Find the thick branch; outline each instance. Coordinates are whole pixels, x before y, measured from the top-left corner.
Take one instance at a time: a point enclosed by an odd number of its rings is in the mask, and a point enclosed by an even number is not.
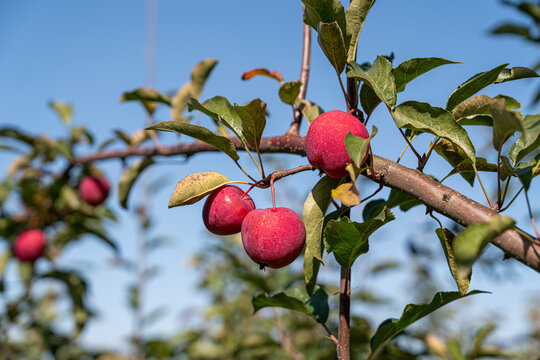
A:
[[[105,151],[83,156],[76,157],[72,162],[76,164],[84,164],[96,161],[110,159],[122,159],[135,156],[172,156],[181,155],[189,157],[198,153],[207,152],[214,152],[218,151],[216,148],[204,142],[197,141],[186,144],[179,144],[160,148],[152,147],[129,147],[124,149]],[[276,137],[268,137],[261,139],[260,149],[261,153],[277,153],[296,154],[305,156],[305,143],[303,137],[296,135],[284,135]],[[237,150],[244,151],[244,146],[238,138],[230,138]]]
[[[378,156],[373,156],[373,167],[377,176],[373,175],[367,177],[385,186],[390,187],[408,194],[418,199],[429,208],[440,213],[457,222],[464,225],[487,222],[492,218],[499,215],[496,211],[482,205],[446,186],[442,185],[420,173],[419,171],[407,168],[392,161]],[[125,158],[133,156],[166,156],[183,155],[188,157],[201,152],[218,151],[213,146],[201,142],[195,142],[188,144],[180,144],[159,149],[152,147],[130,148],[103,152],[74,158],[74,163],[87,163],[99,160],[119,158]],[[515,259],[540,272],[540,242],[536,240],[531,240],[532,236],[522,235],[516,230],[508,230],[492,242],[504,251],[507,256]],[[283,136],[262,138],[260,146],[261,153],[275,153],[294,154],[305,156],[305,138],[297,135],[285,135]],[[238,139],[231,139],[239,151],[243,150],[243,146]]]
[[[410,169],[382,157],[374,156],[374,169],[377,175],[367,176],[381,184],[398,190],[417,198],[428,207],[465,226],[489,221],[494,217],[499,215],[496,211],[482,205],[456,191],[433,180],[416,170]],[[540,272],[540,241],[528,239],[514,230],[508,230],[494,240],[493,243],[505,252],[507,256],[514,258]]]

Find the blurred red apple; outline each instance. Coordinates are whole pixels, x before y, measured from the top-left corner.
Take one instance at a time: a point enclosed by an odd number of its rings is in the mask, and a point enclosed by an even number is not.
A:
[[[80,182],[78,187],[79,193],[82,199],[87,203],[91,205],[96,206],[101,204],[105,201],[108,196],[110,190],[110,186],[108,181],[106,177],[102,176],[85,176]]]
[[[311,165],[319,169],[332,178],[340,178],[349,174],[345,168],[347,164],[352,161],[347,151],[344,141],[346,134],[350,132],[354,135],[358,135],[367,139],[369,136],[368,132],[364,125],[355,117],[343,111],[335,110],[324,113],[319,116],[311,123],[306,136],[306,152],[308,160]]]
[[[214,191],[207,199],[203,208],[203,220],[206,227],[210,232],[219,235],[230,235],[240,232],[241,228],[242,222],[248,213],[256,208],[251,196],[247,195],[242,196],[245,192],[237,186],[229,185],[225,185]]]
[[[293,262],[301,253],[305,244],[306,234],[305,228],[301,218],[293,210],[286,208],[279,207],[277,208],[261,209],[253,210],[246,216],[242,225],[242,241],[245,250],[252,260],[259,264],[262,270],[265,266],[273,268],[281,268]]]
[[[31,229],[23,232],[17,237],[14,243],[14,254],[20,261],[31,262],[35,262],[41,255],[45,247],[46,241],[45,236],[42,230],[36,229]]]

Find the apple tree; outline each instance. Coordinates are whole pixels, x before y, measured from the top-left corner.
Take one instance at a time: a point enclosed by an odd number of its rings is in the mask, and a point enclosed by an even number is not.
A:
[[[191,80],[172,96],[144,87],[123,93],[121,100],[139,102],[151,120],[157,106],[170,108],[170,120],[155,122],[133,135],[118,131],[113,138],[100,144],[99,151],[82,155],[76,150],[82,144],[95,142],[86,128],[72,127],[62,139],[31,135],[13,128],[0,128],[0,137],[10,140],[1,149],[21,152],[2,182],[0,236],[8,241],[13,251],[5,252],[2,263],[17,261],[26,291],[18,298],[10,300],[6,314],[13,323],[30,321],[48,344],[58,344],[51,352],[58,358],[78,358],[80,349],[73,343],[92,313],[85,303],[86,284],[79,274],[54,267],[55,256],[68,244],[89,233],[117,250],[105,232],[103,224],[116,218],[104,204],[110,185],[97,168],[100,160],[121,159],[128,164],[117,184],[120,205],[127,209],[130,192],[140,174],[153,167],[155,157],[188,157],[205,152],[218,152],[245,175],[240,179],[232,179],[211,169],[179,178],[168,204],[169,208],[190,205],[204,200],[203,221],[209,231],[220,236],[241,233],[245,257],[257,272],[286,267],[301,256],[304,276],[301,282],[273,281],[260,286],[262,292],[252,294],[252,308],[256,313],[266,308],[284,308],[326,331],[324,350],[342,360],[351,358],[351,289],[351,269],[359,259],[369,256],[369,238],[388,223],[401,221],[395,210],[423,207],[428,218],[439,226],[431,236],[440,242],[448,269],[455,281],[455,291],[437,291],[426,304],[409,304],[395,317],[382,322],[370,335],[368,350],[361,355],[374,360],[386,351],[388,343],[412,324],[452,302],[484,291],[469,289],[473,266],[487,246],[498,246],[505,256],[540,272],[540,234],[535,223],[533,209],[536,197],[529,193],[533,179],[540,173],[540,115],[522,113],[519,101],[508,95],[488,96],[482,90],[498,84],[538,76],[534,70],[502,64],[472,76],[451,92],[444,107],[413,100],[399,100],[409,83],[439,67],[455,64],[453,60],[436,57],[413,58],[394,65],[392,56],[379,56],[374,59],[357,59],[358,38],[375,0],[352,0],[346,7],[338,0],[303,0],[303,34],[302,67],[299,79],[286,80],[280,72],[264,68],[246,69],[243,80],[261,76],[274,80],[281,101],[292,109],[292,120],[282,119],[283,135],[266,137],[267,104],[258,97],[243,105],[219,95],[201,100],[202,89],[218,60],[205,58],[192,71]],[[57,295],[29,296],[31,287],[45,278],[66,285],[76,329],[70,338],[48,331],[51,320],[40,315],[25,317],[19,315],[45,303]],[[335,73],[344,101],[343,109],[324,109],[306,97],[310,73],[311,36],[316,37],[319,48]],[[305,200],[302,214],[297,214],[285,204],[275,205],[275,182],[308,171],[318,180]],[[394,161],[377,155],[377,148],[387,137],[370,118],[376,108],[383,108],[400,135],[405,150]],[[293,154],[306,157],[305,165],[269,172],[263,154]],[[318,277],[323,265],[339,267],[335,288],[339,295],[339,309],[329,309],[329,293]],[[484,205],[443,184],[452,175],[459,176],[472,186],[477,181],[485,197]],[[518,196],[525,197],[534,235],[517,227],[511,207]],[[490,150],[481,152],[468,135],[475,126],[490,129]],[[260,210],[248,194],[255,188],[272,192],[273,207]],[[426,174],[426,165],[439,161],[449,163],[453,170],[447,174]],[[362,198],[358,185],[360,177],[377,185],[376,190]],[[67,123],[72,112],[67,105],[56,103],[50,104]],[[33,263],[42,256],[52,263],[48,272],[36,272]],[[210,118],[214,126],[208,127],[191,122],[195,113]],[[238,152],[246,152],[258,173],[249,173]],[[482,179],[493,178],[497,186],[496,196],[490,195]],[[162,132],[181,134],[180,142],[164,146],[160,140],[174,135]],[[403,156],[411,156],[417,164],[412,168],[399,164]],[[126,148],[110,150],[106,148],[113,141],[122,142]],[[298,354],[293,343],[283,341],[290,354]],[[444,217],[460,226],[443,226]],[[352,208],[362,208],[360,216],[353,216]],[[330,326],[329,315],[335,316],[337,326]],[[390,188],[388,197],[378,195],[385,188]],[[418,140],[430,138],[426,149]],[[307,128],[306,136],[299,135],[302,126]],[[16,356],[19,349],[8,349]]]

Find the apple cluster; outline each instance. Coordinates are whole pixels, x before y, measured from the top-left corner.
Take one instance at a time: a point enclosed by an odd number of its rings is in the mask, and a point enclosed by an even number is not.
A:
[[[242,240],[244,248],[249,257],[261,267],[281,268],[293,262],[302,252],[305,242],[305,228],[301,218],[292,210],[281,207],[265,209],[256,209],[252,198],[239,187],[231,185],[225,185],[211,193],[203,206],[203,220],[206,227],[210,232],[220,235],[230,235],[241,232]]]
[[[306,233],[305,227],[300,216],[290,209],[282,207],[276,207],[265,209],[256,209],[252,198],[239,187],[231,185],[225,185],[212,192],[205,202],[203,209],[203,220],[206,227],[210,232],[219,235],[231,235],[240,232],[244,248],[249,257],[263,269],[267,267],[280,268],[290,264],[300,255],[305,245]],[[310,126],[306,138],[306,150],[309,163],[319,169],[332,178],[340,178],[347,175],[346,166],[352,161],[345,146],[344,139],[349,132],[367,139],[369,135],[364,125],[355,117],[347,113],[337,110],[324,113],[317,117]]]
[[[33,263],[42,256],[46,246],[46,237],[43,229],[26,229],[17,236],[13,245],[13,253],[19,261]],[[101,175],[97,176],[84,176],[79,183],[78,190],[80,197],[84,202],[93,206],[101,205],[108,197],[110,189],[110,185],[106,177]]]

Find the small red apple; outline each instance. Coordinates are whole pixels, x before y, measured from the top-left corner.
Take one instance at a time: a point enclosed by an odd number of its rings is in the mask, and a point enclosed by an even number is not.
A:
[[[108,181],[106,177],[102,176],[85,176],[80,182],[78,187],[79,193],[82,199],[87,203],[91,205],[96,206],[101,204],[105,201],[108,196],[110,190],[110,186]]]
[[[259,209],[251,211],[245,218],[243,223],[241,232],[244,249],[252,260],[259,264],[262,270],[266,266],[273,268],[281,268],[293,262],[301,253],[305,244],[306,234],[305,227],[302,220],[298,214],[289,208],[277,207],[279,208]]]
[[[15,256],[21,261],[29,262],[33,263],[40,257],[45,247],[46,241],[45,236],[42,230],[36,229],[31,229],[25,231],[18,235],[14,243],[14,247],[13,248]]]
[[[355,117],[343,111],[335,110],[324,113],[319,116],[311,123],[306,136],[306,152],[309,163],[313,166],[321,170],[329,176],[333,178],[340,178],[349,174],[345,168],[347,164],[352,161],[347,151],[344,141],[346,135],[350,132],[354,135],[358,135],[367,139],[369,136],[368,132],[364,125]]]
[[[231,235],[240,232],[243,220],[249,212],[255,209],[255,205],[252,199],[249,195],[245,194],[243,190],[236,186],[230,185],[224,185],[210,194],[205,203],[203,209],[203,220],[206,227],[210,232],[219,235]]]

